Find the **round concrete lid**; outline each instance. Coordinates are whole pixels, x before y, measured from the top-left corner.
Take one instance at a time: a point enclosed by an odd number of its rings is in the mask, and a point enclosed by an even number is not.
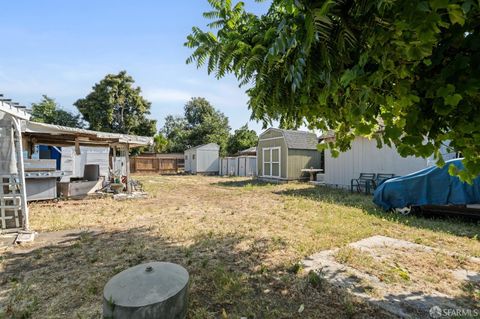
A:
[[[152,262],[135,266],[125,270],[112,277],[105,286],[104,291],[104,298],[116,305],[127,307],[140,307],[160,303],[179,293],[187,285],[189,278],[188,272],[182,267],[176,264],[165,262]]]

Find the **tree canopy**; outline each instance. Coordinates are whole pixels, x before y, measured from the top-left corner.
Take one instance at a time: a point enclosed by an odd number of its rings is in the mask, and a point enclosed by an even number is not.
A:
[[[187,123],[184,117],[179,116],[167,115],[165,118],[164,126],[160,129],[160,134],[164,135],[168,141],[166,151],[173,153],[182,153],[187,147],[188,142],[189,132],[187,128]]]
[[[100,82],[95,84],[92,91],[85,98],[77,100],[74,104],[89,124],[89,128],[93,130],[147,136],[153,136],[156,132],[156,120],[152,120],[147,117],[150,113],[151,103],[142,97],[140,87],[134,87],[134,79],[124,71],[122,71],[117,74],[108,74]]]
[[[195,97],[186,103],[184,109],[184,117],[174,116],[170,115],[165,118],[165,124],[161,131],[168,141],[167,151],[171,152],[182,152],[187,148],[209,143],[217,143],[220,147],[220,151],[223,156],[226,152],[227,143],[229,136],[229,132],[230,128],[228,122],[228,118],[222,113],[214,108],[205,98],[199,97]]]
[[[37,103],[32,103],[32,107],[31,120],[37,122],[45,123],[77,128],[83,128],[83,122],[79,114],[74,114],[70,112],[64,110],[58,105],[54,99],[47,96],[48,95],[43,95],[41,101]]]
[[[257,145],[258,141],[258,136],[254,130],[249,130],[247,123],[245,125],[236,130],[235,130],[234,134],[229,137],[227,145],[227,154],[234,155],[240,151]]]
[[[194,50],[187,63],[195,63],[199,67],[206,65],[208,72],[220,78],[231,72],[247,90],[252,117],[261,120],[267,125],[276,119],[284,127],[296,128],[304,124],[312,129],[333,130],[337,139],[328,145],[335,153],[347,150],[355,136],[360,135],[377,139],[379,144],[395,145],[402,156],[412,155],[426,157],[434,155],[439,165],[444,164],[439,150],[443,144],[448,144],[451,150],[463,153],[465,170],[458,173],[462,179],[469,180],[480,173],[480,13],[478,1],[472,0],[358,0],[274,0],[266,14],[259,16],[246,12],[242,2],[234,3],[230,0],[209,0],[213,10],[203,16],[213,20],[206,31],[194,26],[185,44]]]
[[[168,139],[161,133],[158,134],[154,136],[154,140],[153,151],[157,153],[164,153],[168,148]]]

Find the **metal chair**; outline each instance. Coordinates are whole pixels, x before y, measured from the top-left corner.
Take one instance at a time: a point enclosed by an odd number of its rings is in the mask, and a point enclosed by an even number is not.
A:
[[[365,190],[365,194],[369,194],[372,187],[374,187],[376,174],[374,173],[360,173],[360,174],[359,178],[351,180],[351,190],[352,194],[355,186],[357,190],[357,192],[361,192],[362,186]]]

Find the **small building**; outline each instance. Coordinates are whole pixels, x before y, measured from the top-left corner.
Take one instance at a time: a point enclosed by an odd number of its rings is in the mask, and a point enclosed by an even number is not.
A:
[[[245,156],[241,156],[231,157],[224,157],[220,159],[219,166],[219,175],[224,176],[256,176],[257,171],[256,168],[257,160],[256,156]]]
[[[195,174],[218,174],[219,170],[219,152],[220,148],[218,144],[212,143],[201,145],[185,150],[184,154],[185,164],[185,172]]]
[[[284,180],[292,180],[307,179],[309,175],[301,171],[303,169],[315,168],[320,169],[322,157],[322,153],[317,150],[318,139],[315,133],[301,131],[270,128],[260,135],[257,150],[257,168],[258,176],[263,179]]]
[[[24,107],[20,107],[9,99],[3,99],[0,93],[0,184],[0,231],[7,231],[29,230],[28,208],[27,201],[51,199],[56,199],[60,193],[68,196],[80,193],[85,196],[93,189],[101,188],[104,181],[113,186],[117,186],[119,192],[126,188],[128,194],[132,192],[133,184],[130,180],[129,161],[129,152],[132,148],[149,146],[153,143],[153,137],[147,137],[94,131],[34,122],[30,121],[30,115]],[[77,155],[81,155],[82,150],[95,148],[101,151],[93,156],[87,157],[81,170],[77,170],[77,165],[71,162],[69,168],[64,166],[62,171],[61,158],[58,158],[62,148],[69,149]],[[118,168],[115,164],[117,155],[124,157],[126,170],[116,177],[115,173]],[[41,159],[42,155],[48,156],[48,147],[53,147],[56,151],[56,155],[47,159]],[[100,174],[108,175],[107,164],[114,175],[101,178]],[[109,165],[108,156],[110,152],[113,156],[112,165]],[[90,160],[94,161],[94,165],[86,164]]]
[[[324,173],[317,174],[317,181],[329,186],[349,189],[351,180],[359,177],[360,173],[375,173],[394,174],[397,176],[402,176],[436,164],[432,157],[428,158],[424,158],[412,156],[403,157],[399,154],[394,146],[390,147],[384,144],[381,148],[377,148],[377,143],[375,139],[370,139],[358,136],[351,142],[351,149],[345,152],[340,153],[338,157],[334,158],[329,150],[324,151]],[[330,132],[320,137],[320,143],[335,139],[333,132]],[[451,159],[456,157],[456,153],[449,153],[444,147],[442,154],[445,160]]]

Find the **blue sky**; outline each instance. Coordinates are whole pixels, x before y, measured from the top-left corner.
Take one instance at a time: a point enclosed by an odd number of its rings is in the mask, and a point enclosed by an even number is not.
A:
[[[107,74],[126,70],[142,89],[145,97],[152,102],[152,117],[157,119],[160,127],[167,114],[182,114],[184,103],[194,96],[203,96],[229,117],[231,128],[235,129],[249,121],[250,113],[247,107],[247,96],[233,77],[217,80],[203,69],[197,70],[194,65],[186,65],[185,61],[191,51],[183,45],[192,26],[204,26],[207,22],[201,14],[210,9],[207,0],[172,1],[152,0],[127,1],[123,0],[75,0],[26,0],[22,1],[3,1],[2,6],[2,18],[0,22],[0,36],[4,46],[0,53],[0,93],[27,106],[41,99],[42,93],[54,98],[66,109],[74,111],[73,102],[89,93],[92,86]],[[257,3],[252,0],[246,0],[247,9],[258,14],[266,11],[269,2]],[[251,128],[261,132],[261,123],[249,122]]]

